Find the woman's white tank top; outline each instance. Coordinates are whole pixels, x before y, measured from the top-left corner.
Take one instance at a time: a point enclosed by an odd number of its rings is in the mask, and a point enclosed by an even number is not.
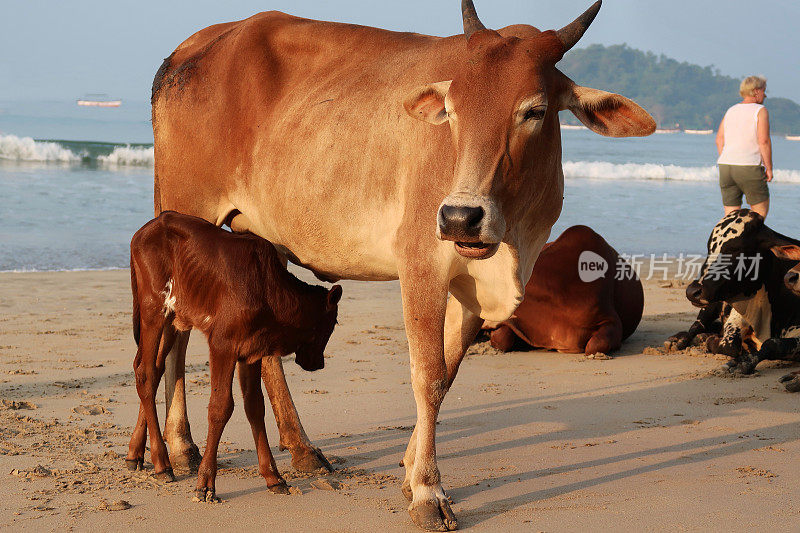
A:
[[[740,103],[729,108],[724,117],[723,124],[724,144],[722,152],[717,160],[718,164],[739,165],[758,165],[762,164],[757,135],[757,115],[764,106],[756,103]]]

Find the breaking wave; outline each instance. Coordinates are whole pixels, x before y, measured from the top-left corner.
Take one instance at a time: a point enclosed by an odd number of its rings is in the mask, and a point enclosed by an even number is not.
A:
[[[47,163],[73,163],[96,164],[109,167],[124,166],[154,166],[154,148],[150,145],[135,145],[94,142],[35,140],[30,137],[21,137],[10,135],[0,135],[0,160]]]
[[[98,161],[102,164],[112,166],[121,165],[154,166],[154,149],[152,146],[148,147],[141,147],[119,146],[114,148],[111,154],[106,156],[102,155],[98,156]]]
[[[36,141],[29,137],[18,137],[14,135],[0,135],[0,159],[23,161],[66,162],[72,162],[81,161],[80,157],[69,149],[56,142],[42,141]]]
[[[48,163],[93,164],[113,169],[119,167],[154,167],[154,147],[149,144],[128,144],[78,141],[37,140],[27,137],[0,134],[0,160]],[[567,179],[685,181],[700,182],[715,182],[719,179],[716,165],[695,167],[649,163],[615,163],[604,161],[564,161],[563,166],[564,174]],[[786,170],[776,169],[775,182],[800,183],[800,170]]]
[[[718,181],[718,171],[715,165],[700,167],[686,167],[673,165],[625,163],[613,163],[601,161],[565,161],[563,165],[564,177],[570,179],[631,180],[689,181],[712,182]],[[800,171],[775,169],[774,174],[774,180],[778,182],[800,183]]]

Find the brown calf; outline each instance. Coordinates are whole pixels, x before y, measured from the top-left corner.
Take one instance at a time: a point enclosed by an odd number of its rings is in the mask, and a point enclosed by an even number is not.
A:
[[[272,245],[257,236],[231,234],[202,219],[173,212],[166,212],[144,225],[134,236],[131,243],[131,277],[133,297],[133,326],[138,348],[134,364],[137,390],[141,402],[138,422],[132,437],[126,462],[130,468],[141,468],[148,429],[151,442],[151,456],[157,478],[168,481],[175,480],[165,445],[160,432],[155,405],[155,393],[164,370],[165,358],[170,351],[178,333],[196,328],[208,338],[212,392],[208,409],[208,435],[206,447],[198,472],[197,499],[215,501],[216,454],[221,434],[233,411],[232,384],[234,368],[237,364],[246,415],[253,431],[261,474],[273,492],[286,493],[288,488],[278,472],[268,444],[264,420],[264,401],[260,381],[261,359],[295,353],[297,363],[307,371],[324,367],[323,351],[335,326],[341,287],[336,284],[330,291],[303,283],[286,270]]]

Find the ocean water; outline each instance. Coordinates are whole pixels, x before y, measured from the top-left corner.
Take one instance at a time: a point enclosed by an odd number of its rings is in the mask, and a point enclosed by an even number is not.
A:
[[[0,271],[102,269],[127,267],[129,260],[128,246],[131,235],[152,216],[153,152],[148,103],[125,102],[120,109],[79,108],[72,102],[0,102]],[[562,131],[564,171],[566,177],[564,210],[552,233],[552,239],[572,224],[586,224],[600,233],[620,252],[632,254],[703,254],[709,232],[722,213],[716,175],[714,135],[658,134],[647,138],[609,139],[581,129]],[[800,143],[774,136],[775,180],[771,185],[772,200],[768,224],[781,233],[798,236],[798,209],[800,205]]]

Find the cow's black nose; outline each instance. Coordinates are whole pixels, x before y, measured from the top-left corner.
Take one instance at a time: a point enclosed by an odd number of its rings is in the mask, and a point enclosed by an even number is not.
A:
[[[698,303],[701,301],[702,289],[701,285],[695,281],[688,286],[686,290],[686,297],[693,303]]]
[[[785,279],[785,284],[793,288],[797,285],[800,280],[800,273],[792,270],[788,272],[785,276],[784,281]]]
[[[439,217],[439,226],[440,230],[443,235],[460,237],[476,237],[480,234],[481,225],[484,215],[483,207],[457,206],[444,205],[440,208]]]

